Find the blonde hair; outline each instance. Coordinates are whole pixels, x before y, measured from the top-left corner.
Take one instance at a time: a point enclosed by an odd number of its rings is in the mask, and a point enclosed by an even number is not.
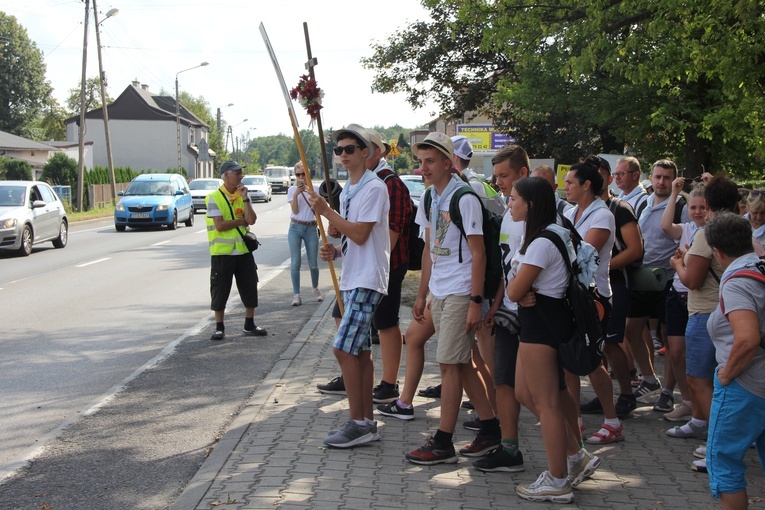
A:
[[[754,193],[750,192],[747,201],[747,207],[749,212],[756,212],[756,213],[765,211],[765,188],[759,188],[756,190],[760,193]]]
[[[304,168],[302,162],[303,161],[298,161],[294,166],[294,170],[297,170],[299,168],[304,170]]]

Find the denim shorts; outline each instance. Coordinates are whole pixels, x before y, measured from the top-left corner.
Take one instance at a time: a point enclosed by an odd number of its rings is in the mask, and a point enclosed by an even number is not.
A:
[[[693,377],[711,379],[714,375],[717,364],[714,345],[709,335],[707,328],[707,323],[710,313],[693,314],[689,317],[685,332],[686,358],[686,374]]]
[[[714,497],[720,497],[721,493],[734,493],[745,489],[747,485],[745,476],[746,466],[744,458],[751,445],[755,443],[761,466],[765,469],[765,399],[753,394],[742,387],[735,379],[726,386],[721,385],[715,373],[714,380],[714,392],[711,406],[706,458],[711,490]]]

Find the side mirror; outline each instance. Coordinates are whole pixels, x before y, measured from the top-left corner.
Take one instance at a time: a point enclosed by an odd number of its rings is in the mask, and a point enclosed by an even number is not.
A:
[[[32,202],[32,209],[41,208],[45,207],[46,205],[46,203],[44,201],[40,200],[36,200]]]
[[[117,195],[120,196],[124,196],[124,191],[121,190],[117,192]]]
[[[185,194],[184,191],[179,189],[175,193],[176,196],[183,196]]]

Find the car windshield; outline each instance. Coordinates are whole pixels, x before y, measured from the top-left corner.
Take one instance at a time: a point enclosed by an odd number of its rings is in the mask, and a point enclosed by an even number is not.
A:
[[[289,175],[289,171],[287,169],[283,168],[267,168],[264,172],[266,176],[273,177],[284,177]]]
[[[128,187],[125,193],[126,196],[149,195],[172,195],[172,188],[169,181],[133,181]]]
[[[219,182],[214,180],[194,180],[189,183],[189,188],[192,190],[211,190],[213,191],[219,188],[220,186]]]
[[[242,181],[243,184],[248,185],[265,185],[267,180],[263,177],[250,177],[248,178],[244,178]]]
[[[0,187],[0,206],[22,206],[24,203],[24,198],[26,194],[26,188],[23,186],[15,186],[5,185]]]
[[[426,187],[422,181],[407,179],[401,179],[405,184],[411,193],[416,193],[421,194],[425,191]]]

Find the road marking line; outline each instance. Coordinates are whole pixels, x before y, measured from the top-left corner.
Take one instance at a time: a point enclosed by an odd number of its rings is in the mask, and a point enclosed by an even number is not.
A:
[[[105,258],[99,259],[86,263],[74,266],[77,268],[80,268],[99,263],[105,261],[110,260],[110,256]]]
[[[34,445],[4,465],[0,465],[0,485],[12,477],[33,460],[42,454],[47,444],[58,437],[68,428],[81,421],[84,417],[93,415],[127,389],[128,384],[147,370],[159,365],[172,355],[182,341],[200,334],[203,329],[214,322],[214,312],[209,312],[194,325],[168,344],[157,354],[120,382],[114,385],[99,397],[75,412],[56,427],[36,440]],[[260,288],[291,266],[291,262],[288,258],[280,265],[272,270],[266,277],[259,281]],[[230,298],[226,313],[241,305]]]
[[[167,241],[163,241],[150,245],[153,246],[159,246],[170,242],[170,240],[165,240]]]

